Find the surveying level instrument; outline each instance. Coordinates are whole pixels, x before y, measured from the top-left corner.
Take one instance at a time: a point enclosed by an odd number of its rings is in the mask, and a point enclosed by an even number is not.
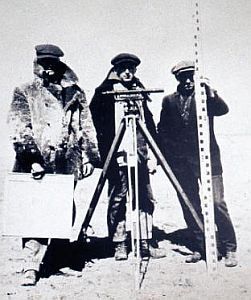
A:
[[[163,90],[157,89],[141,89],[139,90],[119,90],[103,92],[106,94],[110,94],[116,96],[114,101],[122,101],[125,103],[124,108],[124,114],[108,154],[102,171],[87,212],[79,234],[78,240],[82,240],[87,238],[87,230],[103,189],[110,166],[124,137],[129,138],[127,153],[128,187],[129,204],[132,222],[136,224],[135,231],[133,224],[131,225],[132,248],[133,254],[136,255],[137,266],[135,274],[135,285],[137,289],[140,288],[140,235],[139,212],[138,178],[137,136],[137,132],[141,133],[145,141],[161,166],[164,172],[169,179],[176,191],[176,192],[180,194],[195,220],[200,230],[203,230],[203,225],[196,212],[165,159],[158,147],[152,136],[151,136],[143,122],[139,119],[138,112],[137,101],[141,101],[145,99],[146,95],[153,93],[158,93],[163,92]],[[135,203],[135,208],[133,211],[132,201],[134,197]],[[136,243],[134,247],[134,239]]]

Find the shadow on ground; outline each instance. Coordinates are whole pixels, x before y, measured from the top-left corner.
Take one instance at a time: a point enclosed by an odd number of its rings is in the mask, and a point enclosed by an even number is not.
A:
[[[113,256],[113,251],[108,238],[103,238],[93,237],[88,239],[89,242],[83,241],[78,241],[70,242],[67,240],[57,239],[53,239],[48,247],[41,265],[40,273],[40,277],[49,277],[52,275],[60,275],[59,271],[61,268],[68,267],[73,270],[78,271],[82,271],[87,263],[95,259],[99,259],[111,257]]]
[[[195,251],[194,244],[195,246],[195,242],[193,236],[191,232],[188,228],[180,229],[177,230],[169,233],[167,233],[163,230],[162,230],[157,227],[153,227],[153,235],[157,242],[166,241],[170,241],[172,245],[173,244],[180,246],[184,246],[188,249],[192,251]]]
[[[61,268],[68,267],[76,271],[82,271],[84,268],[87,262],[92,262],[93,259],[105,259],[113,256],[114,252],[112,243],[109,238],[102,238],[93,236],[95,237],[88,237],[87,240],[70,242],[66,240],[57,239],[53,239],[47,249],[40,272],[40,277],[48,277],[52,275],[60,275],[59,271]],[[153,234],[154,237],[152,246],[157,248],[158,242],[165,241],[169,241],[175,245],[184,246],[193,252],[193,240],[190,231],[187,229],[180,229],[170,233],[167,233],[157,227],[153,227]],[[172,251],[178,252],[182,255],[188,255],[188,253],[177,248]],[[131,246],[129,242],[128,250],[131,251]],[[130,239],[130,232],[128,232],[128,242]]]

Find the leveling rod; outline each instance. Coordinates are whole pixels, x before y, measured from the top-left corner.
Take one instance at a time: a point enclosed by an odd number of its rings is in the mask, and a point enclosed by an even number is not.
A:
[[[204,231],[206,251],[206,255],[207,269],[209,274],[214,274],[217,270],[217,253],[215,229],[214,206],[212,180],[210,144],[210,137],[209,124],[207,110],[207,99],[205,87],[201,85],[201,80],[203,72],[202,68],[203,66],[201,32],[201,26],[199,8],[199,0],[193,1],[194,5],[193,20],[194,18],[194,37],[195,71],[195,93],[198,134],[200,163],[201,185],[201,203],[204,222]]]

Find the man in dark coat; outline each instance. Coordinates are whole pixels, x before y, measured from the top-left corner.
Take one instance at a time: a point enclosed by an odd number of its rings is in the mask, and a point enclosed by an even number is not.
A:
[[[16,154],[15,164],[13,170],[15,172],[23,172],[27,173],[32,172],[34,178],[43,180],[42,178],[45,173],[68,174],[74,174],[76,184],[77,180],[92,174],[93,167],[99,160],[95,129],[93,125],[91,116],[84,93],[77,84],[78,79],[75,73],[65,64],[60,59],[64,54],[62,50],[55,45],[47,44],[35,46],[36,52],[36,57],[34,63],[34,79],[30,82],[15,88],[8,119],[8,123],[11,133],[11,138]],[[35,285],[38,277],[42,260],[47,247],[48,239],[32,237],[23,239],[23,250],[25,258],[23,285]]]
[[[165,157],[201,220],[203,219],[200,202],[199,190],[200,168],[196,110],[194,87],[194,62],[188,61],[182,61],[175,66],[172,71],[179,83],[176,92],[163,98],[160,120],[158,126],[158,130],[161,148]],[[228,113],[228,106],[209,85],[205,81],[205,86],[207,97],[207,106],[209,122],[210,136],[210,147],[212,171],[212,179],[215,213],[215,218],[217,229],[218,237],[222,253],[225,257],[225,265],[231,267],[237,265],[236,252],[237,247],[235,233],[228,211],[224,196],[222,174],[222,169],[219,146],[217,144],[214,132],[214,116],[220,116]],[[197,248],[193,254],[187,258],[186,262],[196,262],[205,256],[203,233],[199,229],[182,198],[178,195],[186,224],[193,234],[196,240]]]
[[[140,59],[135,55],[127,53],[122,53],[113,58],[111,62],[113,66],[105,80],[96,90],[90,105],[93,121],[96,128],[98,144],[102,162],[104,163],[113,141],[120,122],[124,116],[124,103],[115,100],[114,95],[106,95],[102,92],[117,90],[129,90],[143,88],[142,83],[134,75],[136,71],[136,67],[140,64]],[[128,185],[125,144],[127,140],[123,139],[116,155],[115,161],[112,164],[108,176],[109,186],[108,190],[109,204],[107,217],[109,236],[114,245],[115,251],[115,260],[122,260],[127,259],[126,228],[126,197],[128,189]],[[137,134],[137,142],[139,181],[139,202],[140,218],[141,256],[151,256],[157,258],[164,256],[163,249],[153,248],[150,242],[152,238],[152,216],[154,208],[152,194],[149,177],[149,166],[148,168],[149,157],[146,143],[139,131]],[[147,105],[147,96],[142,100],[137,100],[137,112],[138,116],[146,125],[153,137],[156,137],[156,130],[152,115]]]

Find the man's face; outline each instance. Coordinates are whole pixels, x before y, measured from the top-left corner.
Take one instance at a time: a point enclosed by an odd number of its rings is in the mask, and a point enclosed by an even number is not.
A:
[[[131,82],[134,77],[134,76],[136,72],[136,66],[132,64],[128,63],[123,63],[125,64],[121,64],[116,67],[116,71],[118,75],[122,82],[126,83]]]
[[[188,72],[184,72],[180,73],[177,77],[177,79],[180,83],[180,86],[182,90],[189,94],[189,93],[193,92],[194,88],[194,72],[192,71],[186,71]]]
[[[53,82],[57,80],[61,75],[62,72],[61,71],[62,67],[57,59],[49,58],[41,58],[43,59],[39,59],[38,62],[44,69],[44,77],[51,82]]]

